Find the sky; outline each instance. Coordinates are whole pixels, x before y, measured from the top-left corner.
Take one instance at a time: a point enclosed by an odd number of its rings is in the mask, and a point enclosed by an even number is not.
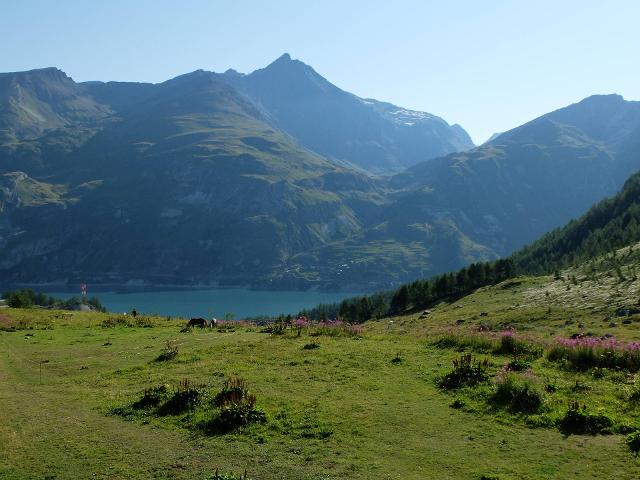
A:
[[[483,143],[491,134],[507,130],[543,114],[598,93],[619,93],[629,100],[640,100],[640,3],[636,0],[567,0],[505,1],[353,0],[310,2],[295,0],[113,0],[101,2],[82,0],[3,0],[0,5],[0,72],[6,72],[53,66],[60,68],[77,81],[106,80],[159,82],[198,69],[222,72],[230,68],[246,73],[263,67],[286,52],[308,64],[334,84],[357,95],[391,102],[406,108],[427,111],[466,128],[476,143]]]

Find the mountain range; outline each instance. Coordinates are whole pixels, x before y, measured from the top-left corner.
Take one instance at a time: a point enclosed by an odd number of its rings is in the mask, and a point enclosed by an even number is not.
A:
[[[594,96],[536,119],[475,148],[464,130],[433,115],[359,97],[339,89],[307,65],[285,54],[267,67],[246,75],[231,70],[221,74],[199,70],[158,84],[118,82],[76,82],[56,68],[0,74],[0,275],[6,283],[77,282],[167,285],[247,285],[259,288],[310,288],[373,290],[505,255],[583,213],[592,204],[617,191],[629,175],[639,169],[640,105],[615,95]]]

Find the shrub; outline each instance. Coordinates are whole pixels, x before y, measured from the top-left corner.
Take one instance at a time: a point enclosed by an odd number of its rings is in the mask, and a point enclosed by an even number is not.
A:
[[[144,409],[153,407],[157,407],[161,403],[166,400],[169,396],[169,390],[166,385],[162,385],[157,387],[152,387],[144,390],[143,397],[139,400],[133,403],[132,406],[135,409]]]
[[[230,431],[242,426],[254,423],[261,423],[266,421],[266,415],[262,410],[256,407],[256,397],[252,395],[240,402],[232,402],[221,408],[219,414],[214,421],[214,426],[219,430],[223,432]]]
[[[625,443],[632,453],[637,457],[640,452],[640,431],[634,431],[626,436]]]
[[[89,299],[76,297],[72,297],[66,300],[63,300],[49,296],[43,293],[36,292],[30,289],[24,289],[7,292],[2,297],[6,299],[9,306],[15,308],[29,308],[35,305],[45,307],[65,309],[69,309],[77,305],[84,304],[88,305],[101,312],[107,311],[101,304],[99,300],[95,297]]]
[[[243,378],[229,378],[224,382],[222,390],[214,397],[213,402],[214,405],[220,407],[232,402],[238,402],[248,396],[248,384]]]
[[[626,388],[626,396],[628,401],[635,404],[640,402],[640,378],[636,375],[632,384]]]
[[[155,325],[154,324],[151,318],[146,316],[143,316],[139,315],[134,319],[133,324],[133,325],[137,327],[147,328],[151,328]]]
[[[480,330],[480,333],[472,334],[465,334],[447,333],[436,340],[433,345],[438,348],[455,348],[462,351],[468,349],[477,352],[490,352],[495,354],[512,355],[517,358],[520,355],[531,357],[538,357],[542,355],[542,347],[516,338],[515,333],[511,330],[506,330],[502,332],[498,338],[484,330]]]
[[[175,343],[171,341],[167,341],[165,348],[160,354],[154,361],[159,362],[168,361],[174,359],[178,354],[178,348]]]
[[[178,415],[191,410],[195,409],[200,402],[201,398],[201,388],[191,383],[188,379],[184,379],[174,391],[170,398],[159,407],[157,412],[159,416],[174,415]]]
[[[27,290],[17,290],[19,291],[8,292],[4,294],[4,297],[7,301],[8,306],[12,308],[31,308],[34,304],[33,291]]]
[[[439,384],[441,388],[448,390],[456,389],[465,386],[473,386],[484,381],[488,380],[487,367],[488,369],[488,360],[475,362],[470,354],[466,354],[457,359],[453,360],[454,370],[447,374],[440,380]]]
[[[613,424],[612,420],[608,416],[600,414],[591,414],[586,411],[586,406],[583,404],[582,409],[577,402],[572,402],[564,416],[559,420],[558,425],[561,432],[566,435],[575,434],[589,434],[593,435],[600,434],[610,434]]]
[[[513,373],[508,373],[500,379],[497,385],[497,389],[490,399],[492,403],[505,407],[514,412],[523,413],[535,413],[540,410],[544,402],[544,395],[533,382]]]
[[[529,368],[530,364],[527,362],[515,358],[515,359],[507,364],[508,369],[512,371],[518,372],[527,370]]]
[[[542,355],[542,348],[535,344],[529,343],[517,338],[513,330],[506,330],[501,333],[498,347],[494,349],[494,354],[506,354],[515,356],[524,355],[531,357],[538,357]]]
[[[266,421],[266,416],[264,412],[256,406],[256,399],[255,395],[249,393],[246,381],[240,378],[231,378],[224,382],[223,389],[214,397],[213,404],[220,409],[217,415],[213,418],[208,427],[214,431],[225,432],[253,423],[260,423]]]
[[[393,358],[392,357],[391,363],[394,364],[398,364],[402,363],[402,359],[399,353]]]

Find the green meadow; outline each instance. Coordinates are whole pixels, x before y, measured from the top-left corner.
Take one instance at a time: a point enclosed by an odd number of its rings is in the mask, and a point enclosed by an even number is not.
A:
[[[280,331],[246,324],[182,331],[186,322],[155,317],[131,318],[109,314],[8,308],[0,310],[0,471],[1,479],[150,478],[182,479],[237,478],[244,474],[253,479],[458,479],[639,478],[640,464],[624,441],[640,422],[640,407],[634,401],[635,372],[602,368],[578,371],[547,357],[554,336],[567,337],[576,330],[592,329],[598,335],[610,330],[623,339],[638,338],[637,318],[613,328],[602,322],[602,312],[569,306],[564,310],[522,300],[553,279],[523,279],[480,290],[454,303],[443,303],[429,312],[366,323],[362,332],[322,331],[313,327]],[[211,401],[229,378],[244,378],[266,420],[226,431],[212,431],[202,427],[216,414]],[[515,359],[523,363],[543,404],[534,412],[517,411],[493,402],[500,370]],[[198,405],[178,414],[160,415],[152,409],[132,408],[153,386],[175,392],[186,380],[202,392]],[[474,362],[487,361],[485,381],[451,390],[441,388],[442,379],[463,353],[471,353]],[[597,434],[570,434],[557,428],[572,401],[591,414],[607,417],[610,426]],[[499,351],[500,332],[512,326],[524,348],[516,355]],[[174,352],[162,362],[157,358],[170,349]]]

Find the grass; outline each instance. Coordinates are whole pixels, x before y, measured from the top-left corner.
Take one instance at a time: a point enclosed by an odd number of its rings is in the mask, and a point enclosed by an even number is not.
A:
[[[437,380],[451,370],[452,360],[461,356],[457,349],[436,348],[420,328],[403,334],[398,330],[383,331],[384,322],[369,325],[361,336],[321,336],[321,349],[303,349],[318,338],[294,332],[276,336],[245,327],[180,333],[183,322],[151,317],[139,324],[107,321],[111,315],[79,312],[69,318],[56,316],[56,312],[5,309],[2,313],[27,330],[0,333],[0,477],[9,479],[36,478],[208,478],[217,472],[248,472],[248,478],[311,479],[431,478],[476,479],[483,476],[507,479],[572,478],[638,478],[640,468],[621,435],[565,436],[555,428],[531,428],[535,415],[528,421],[504,410],[492,411],[485,402],[494,387],[492,383],[450,394],[438,389]],[[188,428],[198,411],[167,416],[139,415],[124,417],[109,413],[142,398],[146,389],[166,385],[169,393],[186,378],[209,391],[221,391],[227,378],[243,377],[266,415],[267,422],[250,425],[230,433],[211,435]],[[564,371],[540,356],[531,363],[542,384],[554,382],[557,388],[546,414],[550,419],[567,411],[566,399],[580,394],[595,414],[607,402],[614,402],[613,412],[617,422],[638,422],[636,409],[626,417],[621,412],[627,401],[616,396],[617,381],[625,378],[614,372],[596,380],[587,373]],[[170,342],[179,349],[172,361],[154,362]],[[491,375],[512,357],[491,353]],[[587,393],[570,391],[577,379],[591,388]],[[450,408],[453,399],[462,399],[462,408]]]

